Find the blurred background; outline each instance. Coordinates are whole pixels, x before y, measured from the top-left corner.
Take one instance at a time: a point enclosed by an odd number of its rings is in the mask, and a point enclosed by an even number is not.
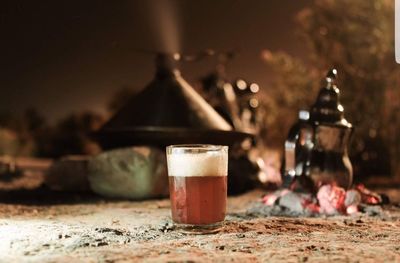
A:
[[[395,64],[394,47],[394,0],[366,0],[312,0],[248,1],[242,0],[194,1],[2,1],[0,12],[0,68],[0,154],[3,158],[29,157],[53,159],[68,155],[93,155],[102,151],[89,134],[98,129],[124,104],[130,96],[139,92],[149,83],[154,74],[153,51],[194,54],[211,49],[217,52],[230,52],[231,56],[207,56],[199,60],[182,62],[179,66],[185,79],[200,92],[209,73],[223,64],[225,77],[240,88],[243,82],[255,91],[257,100],[249,106],[257,109],[253,122],[256,126],[263,158],[273,173],[279,171],[284,142],[291,126],[296,120],[298,110],[309,108],[315,100],[327,70],[333,67],[338,68],[338,83],[347,120],[356,127],[350,147],[350,155],[354,168],[356,180],[373,176],[393,178],[400,175],[400,66]]]

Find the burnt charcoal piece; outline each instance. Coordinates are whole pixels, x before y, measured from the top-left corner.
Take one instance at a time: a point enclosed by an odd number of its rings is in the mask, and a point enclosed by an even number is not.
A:
[[[361,197],[360,193],[356,190],[355,189],[351,189],[346,192],[346,196],[345,198],[344,205],[347,207],[352,205],[356,205],[360,204],[362,200]]]
[[[301,194],[293,192],[290,191],[284,195],[279,198],[277,202],[280,206],[284,207],[296,213],[302,214],[306,211],[305,210],[304,204],[306,199],[311,199],[311,194]]]
[[[390,204],[390,199],[388,195],[382,193],[380,194],[379,194],[381,198],[382,202],[383,205]]]
[[[374,205],[369,205],[364,204],[360,205],[361,209],[360,210],[364,213],[365,213],[370,216],[377,216],[382,217],[384,213],[382,209],[382,207]]]
[[[174,230],[175,227],[173,223],[169,221],[164,221],[166,222],[162,222],[158,227],[158,230],[165,233],[166,232],[168,232]]]

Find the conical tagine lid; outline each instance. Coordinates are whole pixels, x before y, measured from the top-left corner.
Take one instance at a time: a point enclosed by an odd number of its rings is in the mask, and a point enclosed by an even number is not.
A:
[[[161,146],[184,143],[206,143],[231,145],[236,142],[240,142],[251,134],[234,131],[230,125],[184,80],[175,66],[176,61],[173,56],[165,54],[159,54],[156,59],[157,69],[155,79],[143,90],[138,94],[133,96],[95,135],[104,148],[110,148],[134,145],[156,145]]]

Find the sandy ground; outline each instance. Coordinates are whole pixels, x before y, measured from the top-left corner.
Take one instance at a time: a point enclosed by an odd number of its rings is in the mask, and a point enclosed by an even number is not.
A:
[[[24,204],[0,204],[0,262],[267,262],[320,262],[324,261],[351,262],[400,262],[400,208],[392,205],[384,208],[383,213],[378,216],[357,215],[316,218],[262,217],[246,214],[247,209],[264,194],[260,191],[254,191],[241,196],[230,198],[228,206],[229,214],[223,227],[219,233],[207,235],[192,235],[183,233],[173,229],[169,218],[170,209],[168,200],[160,200],[139,202],[117,201],[107,201],[91,198],[76,201],[72,200],[72,205],[64,202],[48,205],[40,205],[28,202]]]

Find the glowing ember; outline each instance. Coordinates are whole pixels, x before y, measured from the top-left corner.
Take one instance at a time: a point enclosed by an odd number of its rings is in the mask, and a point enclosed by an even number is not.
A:
[[[356,205],[351,205],[346,208],[346,213],[350,215],[351,214],[357,213],[359,210],[358,211],[358,206]]]
[[[368,204],[378,204],[382,203],[382,197],[376,193],[373,192],[366,188],[363,184],[360,184],[356,186],[356,190],[360,191],[362,202]]]
[[[303,205],[306,209],[307,210],[313,213],[320,213],[321,211],[320,207],[318,207],[320,206],[311,200],[313,199],[306,199],[305,201],[304,199]]]
[[[265,205],[270,206],[279,205],[287,208],[295,212],[303,211],[314,214],[326,214],[330,215],[339,214],[353,214],[359,212],[361,204],[373,205],[382,204],[383,202],[382,198],[380,195],[369,190],[363,185],[358,185],[353,189],[347,191],[344,189],[335,185],[329,184],[320,186],[315,198],[310,192],[309,194],[299,193],[286,189],[277,191],[273,193],[264,196],[262,201]]]
[[[284,190],[279,191],[269,194],[265,195],[263,198],[263,203],[270,206],[274,205],[274,204],[278,198],[287,194],[290,190],[286,189],[282,189]]]
[[[345,204],[346,191],[342,188],[336,186],[330,185],[323,185],[323,186],[319,188],[319,190],[317,194],[317,198],[319,203],[320,208],[320,212],[323,213],[330,214],[343,213],[345,209]]]

